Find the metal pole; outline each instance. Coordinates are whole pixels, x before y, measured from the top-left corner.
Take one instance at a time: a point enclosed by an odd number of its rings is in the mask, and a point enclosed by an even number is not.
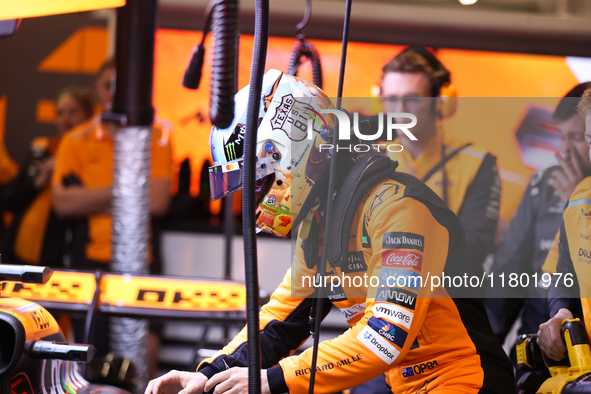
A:
[[[127,0],[126,6],[118,9],[117,20],[117,37],[116,56],[117,68],[116,89],[113,107],[113,118],[120,120],[114,135],[114,162],[112,212],[112,260],[111,267],[113,271],[134,274],[145,274],[149,272],[148,263],[150,224],[150,181],[152,125],[154,111],[152,105],[154,42],[158,5],[157,0]],[[130,359],[136,370],[135,387],[136,393],[143,393],[148,381],[147,356],[148,321],[128,318],[112,318],[110,329],[111,348],[114,353]]]
[[[233,195],[230,195],[224,198],[223,216],[224,236],[225,247],[224,266],[224,279],[231,280],[232,260],[232,243],[235,232],[234,226],[233,205]]]

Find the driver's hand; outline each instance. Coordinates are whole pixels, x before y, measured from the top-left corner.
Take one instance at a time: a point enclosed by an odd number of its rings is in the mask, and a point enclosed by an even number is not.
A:
[[[205,390],[214,394],[220,394],[224,393],[229,394],[248,394],[248,369],[243,367],[234,367],[218,373],[211,377],[205,386]],[[270,390],[267,379],[267,370],[261,370],[261,394],[270,394]]]
[[[556,361],[562,360],[566,355],[566,348],[561,334],[562,330],[562,324],[563,320],[573,318],[572,314],[567,308],[561,308],[555,316],[539,326],[537,343],[545,354],[550,358]]]
[[[205,375],[199,372],[184,372],[173,370],[156,379],[150,381],[145,391],[145,394],[203,394],[204,387],[208,379]]]

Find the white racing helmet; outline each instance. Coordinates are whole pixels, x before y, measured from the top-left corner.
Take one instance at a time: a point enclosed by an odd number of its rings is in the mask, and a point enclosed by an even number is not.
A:
[[[334,121],[332,115],[328,116],[320,114],[321,109],[333,108],[332,103],[323,91],[311,83],[300,78],[286,75],[277,70],[270,70],[264,75],[256,145],[257,159],[257,182],[256,187],[257,203],[256,224],[258,229],[283,237],[289,236],[293,222],[299,220],[298,215],[312,190],[328,167],[329,159],[328,149],[320,149],[320,145],[329,143],[332,136]],[[235,117],[231,126],[225,129],[211,128],[210,143],[214,164],[209,170],[211,196],[213,200],[223,197],[242,188],[242,174],[243,152],[249,87],[247,85],[235,95]],[[308,130],[308,125],[312,125],[312,130]]]

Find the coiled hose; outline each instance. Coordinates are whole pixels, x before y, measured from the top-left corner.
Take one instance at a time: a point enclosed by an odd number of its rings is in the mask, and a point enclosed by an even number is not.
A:
[[[303,39],[299,39],[295,44],[289,61],[287,74],[290,75],[297,76],[298,69],[303,64],[302,57],[309,59],[312,65],[313,83],[321,89],[323,89],[323,80],[320,56],[314,45]]]
[[[202,75],[205,51],[205,39],[211,28],[214,38],[214,49],[211,79],[210,106],[210,119],[213,125],[222,129],[230,126],[234,117],[234,96],[236,89],[238,76],[237,71],[238,4],[238,0],[212,0],[206,10],[207,17],[201,42],[196,48],[183,78],[183,86],[193,90],[198,89]]]
[[[221,129],[229,127],[234,119],[234,97],[236,84],[235,80],[236,76],[236,37],[238,33],[238,0],[219,0],[213,9],[212,22],[212,30],[214,37],[214,48],[211,81],[210,110],[210,119],[213,125]]]

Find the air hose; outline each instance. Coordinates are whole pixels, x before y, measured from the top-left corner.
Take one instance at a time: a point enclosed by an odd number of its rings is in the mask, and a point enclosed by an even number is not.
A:
[[[230,126],[234,117],[234,104],[236,69],[236,53],[235,49],[236,37],[238,33],[238,0],[219,0],[213,10],[212,21],[212,32],[214,36],[214,48],[211,81],[210,110],[210,117],[212,124],[220,129],[226,128]]]
[[[254,44],[250,80],[248,108],[247,113],[244,151],[243,192],[242,210],[243,224],[246,290],[247,300],[247,321],[249,390],[249,394],[259,394],[261,390],[261,356],[259,324],[259,293],[255,220],[255,173],[257,130],[259,122],[259,114],[266,58],[269,26],[269,0],[256,0]],[[231,46],[235,45],[233,40]]]
[[[319,53],[318,52],[314,45],[303,39],[299,39],[295,44],[289,62],[287,75],[297,76],[298,69],[302,64],[302,57],[310,60],[312,66],[313,80],[314,84],[321,89],[323,88],[323,82],[322,71]]]
[[[207,12],[208,17],[203,31],[202,42],[197,46],[184,76],[183,85],[188,88],[195,89],[199,87],[204,59],[205,49],[204,43],[210,27],[214,37],[214,48],[211,81],[210,106],[210,119],[213,125],[221,129],[229,127],[234,119],[234,98],[236,86],[237,68],[236,38],[238,34],[238,0],[217,0],[209,4]]]
[[[202,75],[202,69],[204,61],[205,49],[205,41],[211,27],[212,11],[213,7],[215,7],[217,0],[212,0],[208,5],[205,11],[207,18],[203,30],[201,42],[195,49],[189,64],[185,72],[182,84],[185,87],[189,89],[195,90],[199,88],[200,82]]]

